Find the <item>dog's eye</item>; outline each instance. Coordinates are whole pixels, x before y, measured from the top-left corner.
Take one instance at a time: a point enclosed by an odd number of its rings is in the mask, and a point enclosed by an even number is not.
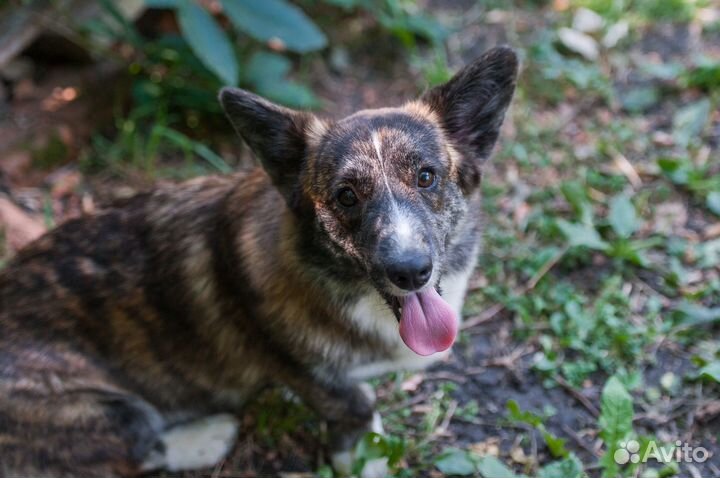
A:
[[[424,188],[428,188],[434,185],[436,176],[433,170],[429,168],[424,168],[419,171],[418,176],[418,180],[417,182],[419,187]]]
[[[346,187],[339,190],[336,196],[339,203],[345,207],[351,207],[357,204],[358,199],[354,191],[350,187]]]

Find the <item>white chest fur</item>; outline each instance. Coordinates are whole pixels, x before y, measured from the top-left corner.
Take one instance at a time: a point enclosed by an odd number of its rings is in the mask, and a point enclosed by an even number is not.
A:
[[[420,356],[411,351],[401,340],[398,328],[398,322],[386,303],[377,292],[373,291],[360,299],[348,310],[348,315],[360,330],[377,336],[387,343],[395,351],[392,358],[369,363],[362,363],[352,368],[349,375],[352,379],[363,380],[393,371],[422,369],[437,361],[446,357],[450,351],[438,353],[425,357]],[[474,261],[466,270],[444,277],[441,282],[442,294],[444,298],[454,309],[459,320],[461,320],[461,313],[468,282],[475,265]]]

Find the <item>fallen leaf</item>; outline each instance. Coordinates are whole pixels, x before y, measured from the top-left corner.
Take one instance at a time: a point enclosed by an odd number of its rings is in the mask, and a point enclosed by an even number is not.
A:
[[[611,48],[615,47],[618,43],[628,35],[629,31],[629,23],[625,21],[621,21],[616,23],[609,27],[605,35],[602,40],[602,44],[607,48]]]
[[[604,19],[597,13],[587,8],[581,7],[576,12],[573,18],[572,27],[575,30],[586,33],[593,33],[601,30],[604,25]]]
[[[411,392],[416,391],[419,385],[423,382],[424,378],[423,374],[414,374],[404,381],[403,381],[401,385],[401,389],[406,392]]]
[[[587,34],[568,28],[562,28],[558,30],[558,36],[562,44],[569,49],[579,54],[585,58],[592,61],[596,60],[599,56],[599,51],[597,42]]]
[[[714,400],[700,404],[695,412],[695,417],[700,421],[707,422],[711,420],[720,415],[720,400]]]

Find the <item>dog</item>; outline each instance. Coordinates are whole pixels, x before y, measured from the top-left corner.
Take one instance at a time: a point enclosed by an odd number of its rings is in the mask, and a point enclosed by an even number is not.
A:
[[[86,217],[68,221],[21,250],[0,273],[0,477],[126,477],[156,470],[190,470],[214,466],[230,451],[238,433],[237,412],[265,386],[284,385],[328,423],[328,445],[334,467],[342,474],[351,471],[355,442],[368,431],[383,432],[365,379],[393,370],[420,369],[447,355],[457,333],[466,285],[476,262],[480,240],[480,185],[483,164],[491,154],[514,91],[518,66],[516,54],[508,47],[496,47],[458,72],[452,79],[400,107],[363,110],[336,122],[282,107],[242,89],[224,88],[218,97],[232,125],[258,158],[261,167],[229,175],[203,177],[142,193]],[[385,476],[387,464],[380,459],[365,466],[362,477]]]

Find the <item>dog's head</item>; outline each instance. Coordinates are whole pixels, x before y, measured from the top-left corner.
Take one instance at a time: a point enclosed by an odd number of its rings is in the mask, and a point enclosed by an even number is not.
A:
[[[311,114],[281,107],[243,90],[228,87],[221,91],[220,100],[233,125],[257,156],[276,187],[313,237],[313,242],[346,266],[346,276],[367,278],[393,308],[399,319],[402,308],[401,329],[435,328],[438,333],[449,327],[452,313],[436,291],[449,243],[456,226],[467,211],[469,199],[477,194],[483,163],[491,153],[514,90],[517,70],[517,57],[510,48],[501,47],[491,50],[456,74],[450,81],[430,90],[419,99],[400,107],[361,111],[338,121],[323,121]],[[426,341],[406,329],[403,337],[408,345],[419,353],[431,353],[443,347],[443,332]],[[403,320],[420,316],[425,320]]]

